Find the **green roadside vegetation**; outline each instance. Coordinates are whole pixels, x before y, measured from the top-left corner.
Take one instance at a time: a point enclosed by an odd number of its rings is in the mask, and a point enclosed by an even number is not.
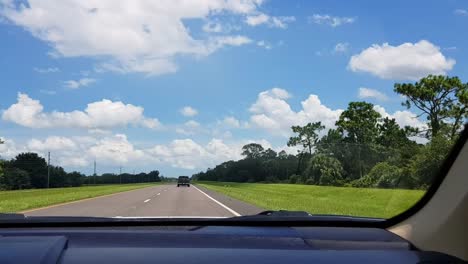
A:
[[[0,213],[8,213],[19,212],[31,209],[43,207],[68,202],[111,194],[121,192],[142,188],[153,186],[160,183],[139,183],[137,184],[125,184],[103,185],[91,186],[44,189],[33,189],[9,191],[0,191]]]
[[[417,190],[388,189],[342,187],[290,184],[235,183],[229,182],[196,182],[199,185],[234,198],[268,210],[295,210],[306,211],[312,214],[328,214],[357,216],[387,218],[394,216],[408,209],[413,205],[421,198],[425,191]]]

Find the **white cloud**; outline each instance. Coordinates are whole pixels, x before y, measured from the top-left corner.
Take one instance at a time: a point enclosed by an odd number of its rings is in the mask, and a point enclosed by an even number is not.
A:
[[[345,42],[346,43],[337,43],[334,48],[334,53],[343,53],[347,52],[349,47],[349,43]]]
[[[1,6],[0,15],[4,18],[28,31],[35,37],[48,43],[52,48],[52,55],[59,57],[92,57],[98,61],[98,70],[108,70],[125,73],[130,72],[139,72],[149,74],[161,74],[174,72],[178,69],[174,61],[177,56],[188,55],[199,57],[208,55],[225,45],[230,45],[212,38],[198,39],[194,38],[184,21],[190,19],[207,20],[212,15],[219,14],[237,16],[244,16],[258,13],[257,8],[264,1],[258,0],[215,0],[199,1],[195,0],[179,1],[161,1],[139,0],[130,1],[106,0],[95,2],[67,0],[53,1],[29,0],[26,4],[9,2]]]
[[[56,67],[50,67],[46,68],[34,68],[34,72],[35,71],[39,73],[55,73],[61,71]]]
[[[165,144],[142,147],[136,147],[124,133],[111,135],[86,137],[70,137],[52,136],[41,139],[33,138],[20,147],[13,140],[2,138],[5,142],[0,145],[1,158],[12,158],[21,152],[30,151],[36,152],[43,157],[47,157],[47,152],[51,151],[51,160],[53,165],[63,166],[67,169],[73,168],[78,169],[91,166],[95,160],[99,167],[106,166],[121,166],[130,165],[134,167],[145,166],[149,163],[159,166],[169,166],[186,169],[206,169],[228,160],[237,160],[241,158],[241,147],[247,143],[256,142],[260,143],[266,147],[272,147],[267,140],[243,140],[231,143],[227,143],[220,139],[214,138],[205,144],[198,143],[189,138],[173,140]]]
[[[255,127],[261,128],[274,135],[288,136],[292,133],[290,127],[293,125],[304,125],[310,122],[316,122],[320,121],[328,128],[334,127],[334,124],[343,110],[339,109],[333,110],[322,104],[317,95],[311,95],[305,100],[301,102],[302,110],[296,113],[291,107],[286,100],[290,98],[290,94],[285,90],[280,88],[274,88],[263,92],[259,94],[256,102],[249,109],[252,114],[250,118],[250,123]]]
[[[370,98],[375,99],[379,101],[386,101],[389,99],[387,95],[381,92],[374,89],[362,87],[360,89],[359,87],[359,92],[358,97],[362,99]]]
[[[176,168],[193,169],[203,169],[217,165],[222,162],[229,160],[237,160],[241,158],[241,150],[242,146],[253,141],[241,141],[229,144],[225,143],[223,140],[215,138],[211,139],[206,145],[202,145],[188,138],[186,139],[177,139],[172,141],[166,145],[156,145],[146,151],[151,155],[160,163],[164,163]],[[268,141],[262,140],[257,141],[265,146],[271,146]]]
[[[454,14],[463,16],[467,16],[468,14],[468,10],[464,9],[456,9],[455,11],[454,9]]]
[[[384,79],[405,80],[416,80],[429,74],[445,74],[452,69],[456,62],[453,59],[447,58],[441,53],[439,47],[426,40],[422,40],[416,43],[404,43],[398,46],[392,46],[387,43],[381,45],[375,44],[358,54],[351,57],[348,65],[349,69],[355,72],[367,72]]]
[[[375,105],[374,110],[380,113],[382,117],[394,118],[396,122],[400,125],[400,127],[410,126],[422,129],[427,129],[427,125],[425,123],[418,119],[416,114],[406,110],[400,111],[401,110],[396,111],[392,114],[388,113],[385,109],[385,108],[379,105]]]
[[[119,101],[115,102],[106,99],[88,104],[84,111],[77,110],[69,112],[62,112],[56,111],[48,112],[44,112],[42,104],[37,100],[30,98],[27,94],[19,93],[17,103],[11,105],[8,109],[4,110],[2,116],[3,120],[12,122],[22,126],[33,128],[48,128],[67,127],[93,129],[94,128],[101,128],[105,129],[122,126],[126,126],[132,124],[154,129],[162,127],[158,120],[146,117],[143,114],[144,109],[142,107],[124,103]]]
[[[78,88],[87,86],[95,82],[96,82],[96,80],[92,78],[82,78],[78,80],[69,80],[64,82],[64,86],[71,89],[78,89]]]
[[[226,45],[233,46],[239,46],[253,42],[252,41],[252,40],[244,36],[236,35],[238,36],[226,36],[214,38],[211,47],[214,50]]]
[[[286,29],[288,25],[288,23],[294,22],[296,20],[294,16],[279,16],[277,17],[273,16],[269,16],[263,13],[259,13],[259,14],[248,16],[246,17],[245,21],[248,25],[252,26],[256,26],[264,24],[266,24],[271,27],[281,28],[282,29]]]
[[[269,50],[270,49],[272,48],[271,44],[263,40],[259,41],[257,43],[258,47],[259,46]]]
[[[107,137],[100,140],[94,145],[89,148],[88,152],[89,156],[98,158],[101,163],[118,164],[126,164],[132,160],[137,161],[141,161],[146,159],[145,154],[142,150],[136,149],[134,147],[127,139],[126,135],[122,134],[117,134],[112,137]]]
[[[357,18],[353,17],[345,17],[331,16],[327,14],[314,14],[308,18],[309,22],[311,23],[328,25],[332,27],[337,27],[346,24],[350,24],[355,22]]]
[[[190,121],[187,121],[184,125],[190,128],[196,128],[200,127],[200,123],[197,122],[193,120],[188,120]]]
[[[223,121],[224,124],[229,127],[235,128],[239,128],[241,125],[240,121],[234,117],[230,116],[229,117],[225,117]]]
[[[71,139],[64,137],[55,136],[51,136],[46,139],[47,140],[41,141],[37,139],[32,139],[27,143],[28,149],[29,149],[41,152],[44,151],[61,150],[72,149],[76,148],[76,144]]]
[[[257,15],[248,16],[245,21],[248,25],[253,26],[257,26],[268,22],[270,18],[269,16],[263,13],[261,13]]]
[[[183,107],[180,111],[180,113],[184,116],[188,117],[192,117],[198,114],[198,110],[197,110],[194,108],[190,106],[187,106]]]
[[[204,130],[198,122],[193,120],[190,120],[186,122],[181,126],[180,126],[175,129],[176,133],[188,136],[189,135],[194,135],[200,132],[204,132]]]

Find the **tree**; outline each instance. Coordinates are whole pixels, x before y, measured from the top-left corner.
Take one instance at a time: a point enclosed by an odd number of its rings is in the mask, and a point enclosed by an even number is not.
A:
[[[375,165],[367,175],[353,182],[352,186],[356,187],[387,188],[394,188],[398,186],[402,175],[401,169],[398,167],[390,164],[386,162],[380,162]]]
[[[364,175],[373,167],[375,163],[379,161],[379,151],[376,147],[376,141],[379,131],[377,126],[380,120],[381,116],[374,108],[373,104],[365,102],[351,102],[346,110],[342,112],[336,124],[338,132],[344,135],[343,143],[340,151],[342,155],[340,158],[346,171],[346,177],[350,180],[360,178]]]
[[[302,127],[300,126],[292,126],[291,128],[293,132],[297,134],[296,136],[290,137],[287,143],[288,146],[293,146],[302,145],[304,149],[308,151],[309,155],[313,154],[312,153],[312,148],[317,144],[318,140],[318,133],[325,128],[320,122],[310,123]]]
[[[395,119],[391,119],[387,117],[385,117],[380,124],[377,125],[378,129],[378,135],[376,139],[377,143],[383,146],[389,147],[396,148],[400,147],[409,143],[408,134],[411,128],[403,129],[397,124]]]
[[[285,150],[281,150],[278,154],[278,158],[284,160],[282,159],[287,159],[288,155]]]
[[[346,110],[341,113],[339,119],[336,123],[339,132],[344,133],[346,132],[345,140],[352,143],[365,144],[369,144],[374,142],[376,138],[378,133],[377,126],[379,120],[381,116],[378,112],[374,110],[373,104],[365,102],[351,102]]]
[[[425,145],[419,153],[413,157],[413,158],[410,162],[410,167],[409,171],[416,181],[416,187],[426,188],[431,185],[434,178],[439,172],[441,166],[443,162],[446,158],[452,147],[454,142],[440,135],[432,139],[431,142]]]
[[[4,171],[3,175],[0,175],[0,189],[10,190],[25,189],[30,187],[30,179],[28,174],[26,171],[16,168],[8,168]]]
[[[11,165],[12,167],[17,168],[23,170],[27,172],[30,178],[32,187],[37,188],[45,188],[47,185],[47,163],[45,159],[41,157],[36,153],[27,152],[29,153],[23,153],[19,154],[12,160]]]
[[[242,148],[242,155],[245,156],[250,159],[256,159],[260,158],[264,149],[262,145],[255,143],[249,143],[251,144],[244,145]]]
[[[160,176],[160,172],[158,170],[154,170],[148,173],[149,181],[152,182],[160,182],[161,180]]]
[[[268,148],[268,149],[264,151],[261,153],[261,157],[268,160],[269,159],[275,159],[277,157],[277,153],[273,150],[270,148]]]
[[[419,115],[425,115],[428,121],[429,129],[426,134],[427,138],[436,137],[443,129],[453,139],[465,120],[468,114],[468,84],[463,84],[458,77],[451,77],[439,75],[438,76],[430,75],[421,79],[420,81],[413,84],[409,83],[396,83],[394,86],[394,91],[406,97],[406,101],[401,103],[409,109],[413,106],[423,112]]]
[[[304,174],[306,183],[308,180],[314,184],[323,185],[340,185],[342,180],[343,168],[340,162],[335,158],[331,157],[321,154],[315,154],[309,161],[308,166]]]

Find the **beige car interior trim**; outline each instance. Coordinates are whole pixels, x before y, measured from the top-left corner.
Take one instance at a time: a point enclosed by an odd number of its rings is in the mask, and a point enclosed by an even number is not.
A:
[[[415,214],[397,225],[388,228],[388,230],[408,240],[420,249],[428,251],[436,251],[441,252],[455,256],[468,261],[468,145],[465,141],[464,145],[441,185],[427,204]]]

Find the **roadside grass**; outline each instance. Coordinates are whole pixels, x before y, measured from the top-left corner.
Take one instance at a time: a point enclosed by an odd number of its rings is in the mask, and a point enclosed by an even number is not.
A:
[[[306,211],[312,214],[328,214],[384,218],[388,218],[396,215],[408,209],[420,199],[425,191],[418,190],[388,189],[355,188],[349,187],[337,187],[291,184],[272,184],[250,183],[214,182],[197,182],[197,184],[239,200],[247,202],[267,210],[295,210]]]
[[[62,188],[40,189],[33,189],[9,191],[0,191],[0,213],[9,213],[20,212],[25,210],[43,207],[68,202],[105,195],[132,190],[156,185],[160,183],[140,183],[136,184],[124,184],[87,186]]]

